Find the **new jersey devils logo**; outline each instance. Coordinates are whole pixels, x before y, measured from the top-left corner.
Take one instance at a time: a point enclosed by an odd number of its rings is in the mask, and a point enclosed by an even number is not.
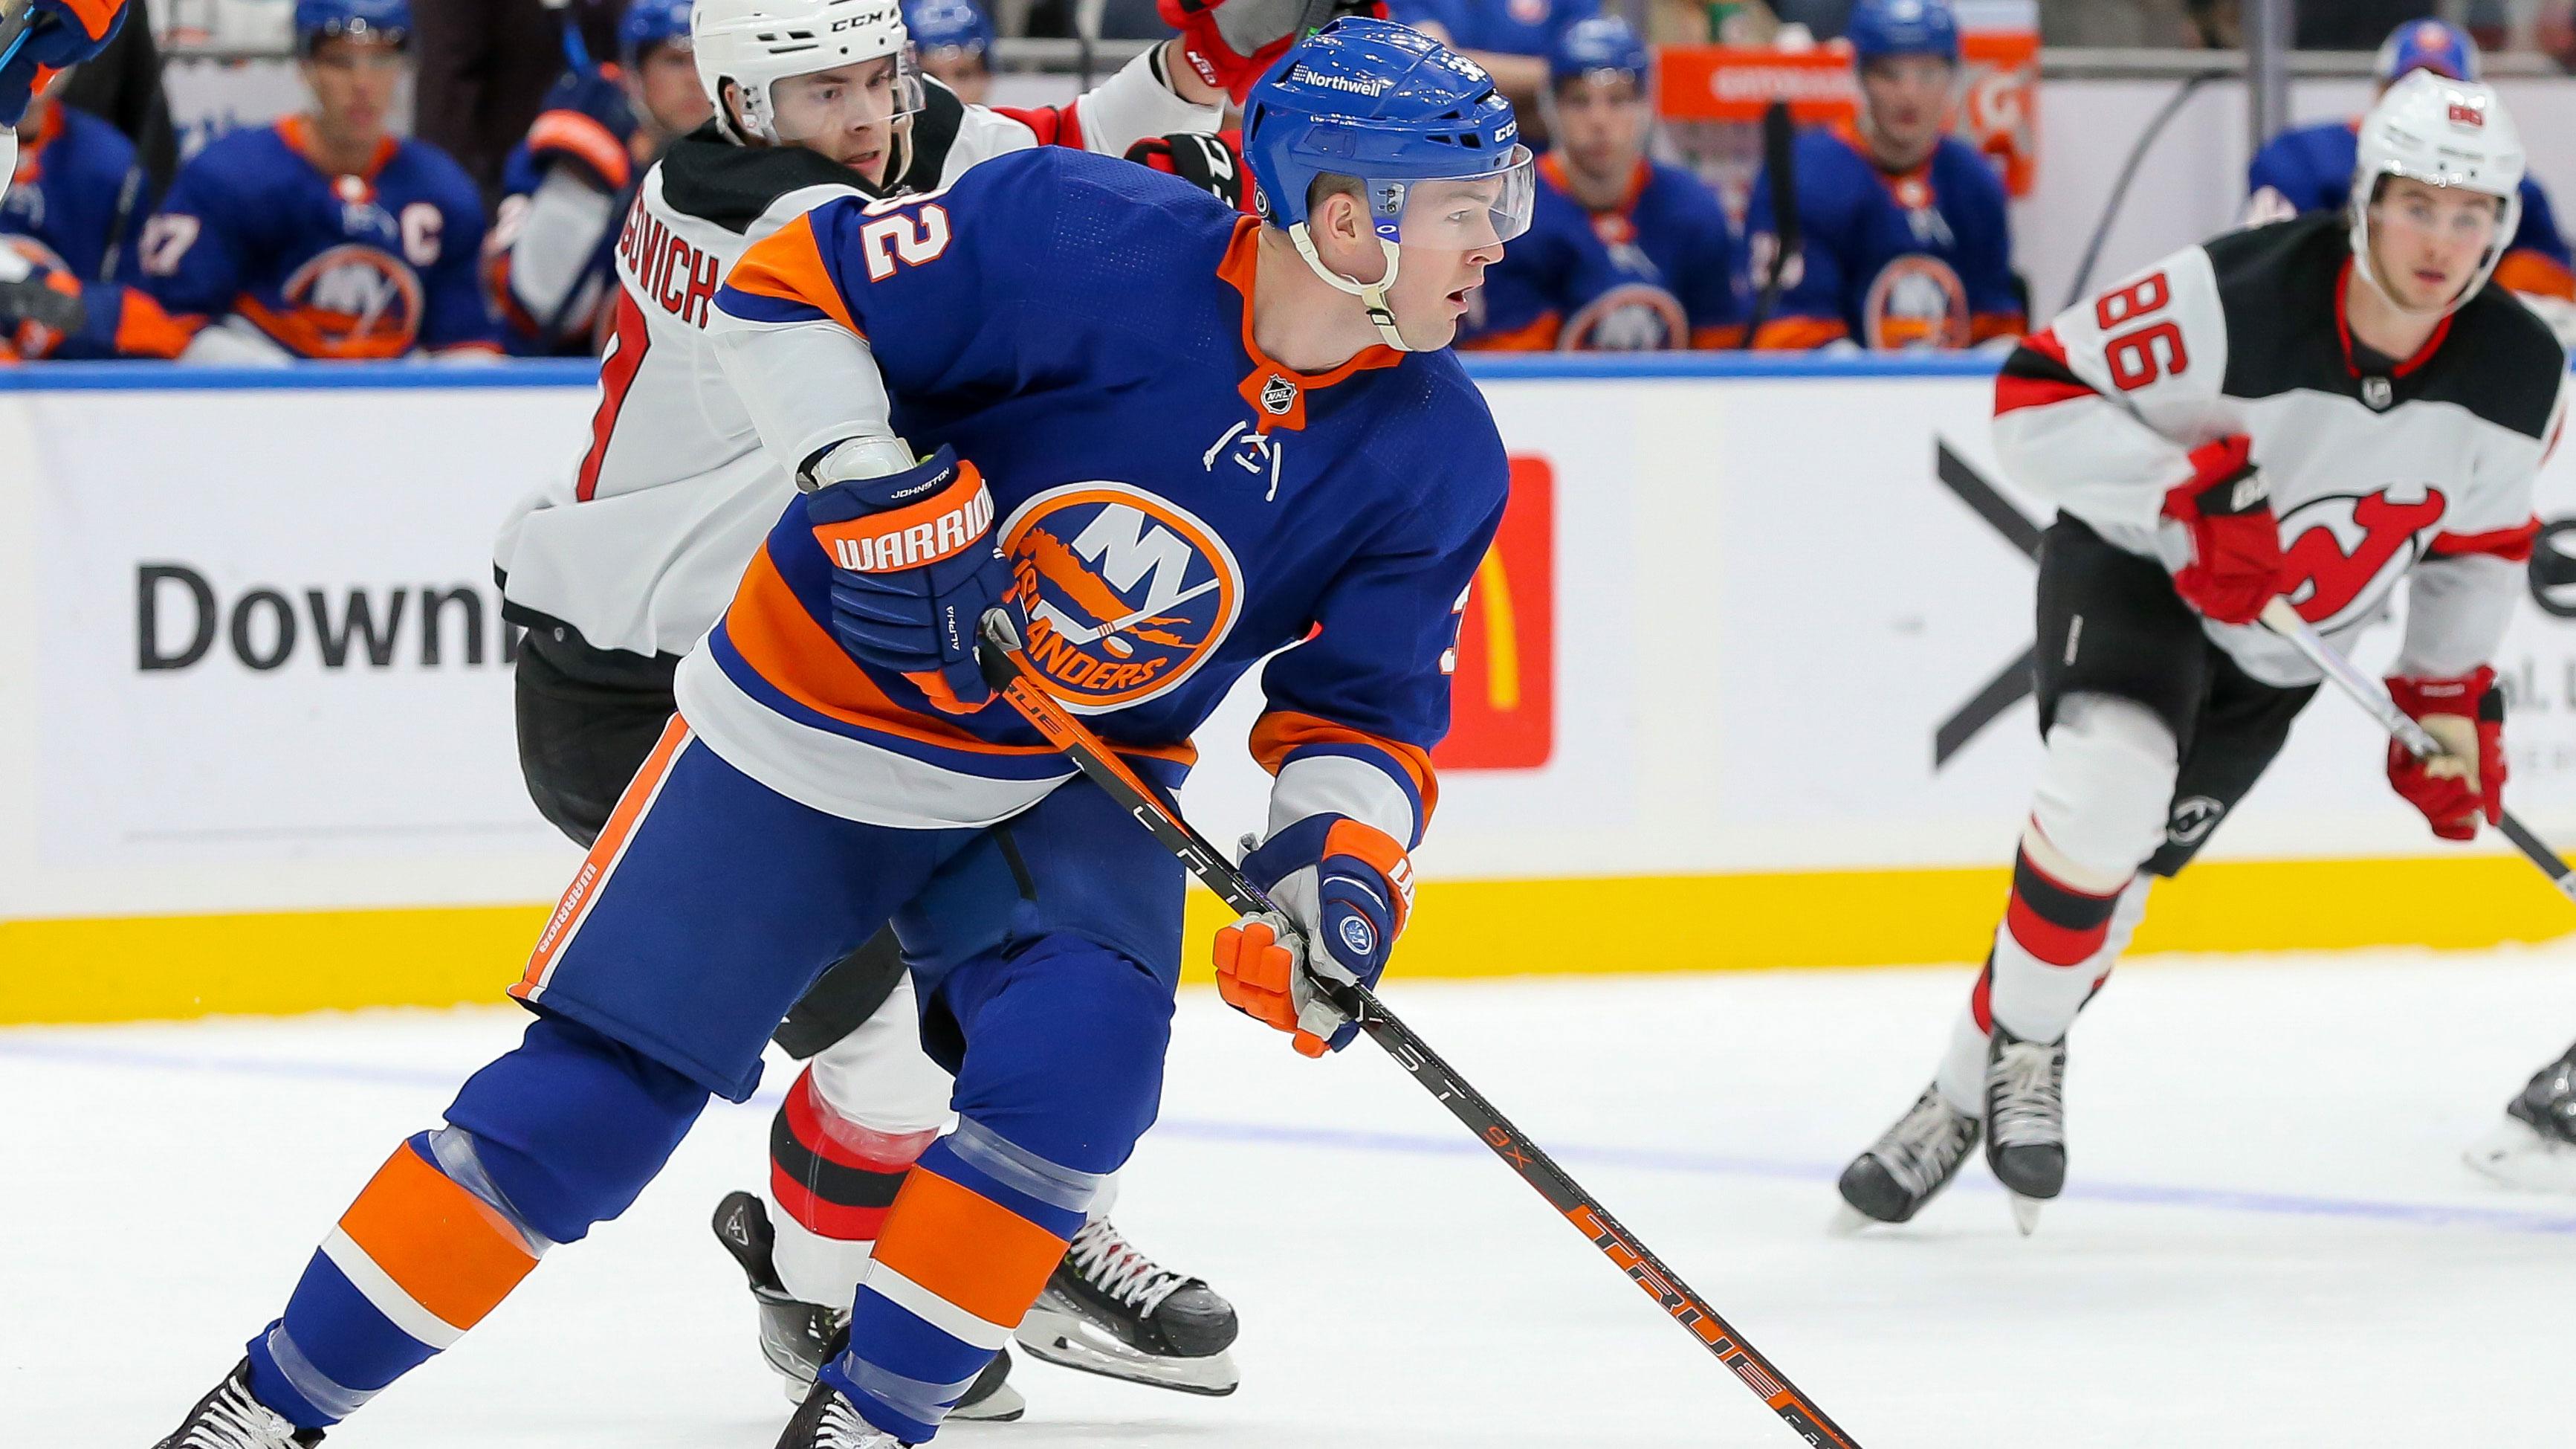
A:
[[[1004,545],[1030,625],[1026,656],[1050,689],[1077,713],[1098,713],[1159,696],[1178,685],[1203,664],[1234,623],[1243,597],[1240,570],[1222,537],[1194,516],[1165,499],[1123,483],[1101,481],[1066,485],[1041,492],[1020,506],[1003,526]]]
[[[2291,587],[2286,595],[2303,618],[2323,628],[2335,628],[2378,606],[2422,551],[2422,533],[2437,524],[2447,506],[2443,493],[2429,487],[2418,501],[2397,501],[2385,489],[2365,496],[2331,495],[2301,504],[2281,522]]]

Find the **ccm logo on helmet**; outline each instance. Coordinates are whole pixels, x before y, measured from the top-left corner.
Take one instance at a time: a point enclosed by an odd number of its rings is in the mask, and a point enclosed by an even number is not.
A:
[[[2453,100],[2448,105],[2448,118],[2452,123],[2466,127],[2483,129],[2486,120],[2484,107],[2467,101]]]

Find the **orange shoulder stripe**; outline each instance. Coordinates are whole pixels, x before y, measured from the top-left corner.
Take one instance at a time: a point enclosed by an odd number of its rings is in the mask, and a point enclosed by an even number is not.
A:
[[[1422,803],[1422,825],[1427,826],[1437,804],[1437,777],[1428,751],[1296,711],[1270,710],[1258,718],[1250,737],[1250,752],[1267,772],[1276,775],[1291,752],[1302,746],[1321,744],[1358,744],[1389,754],[1406,770]]]
[[[725,279],[726,284],[744,292],[814,306],[854,334],[864,336],[828,271],[808,212],[746,250]]]

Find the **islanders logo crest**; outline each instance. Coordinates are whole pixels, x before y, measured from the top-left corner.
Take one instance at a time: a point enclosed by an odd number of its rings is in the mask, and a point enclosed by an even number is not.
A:
[[[422,284],[411,267],[377,247],[347,242],[327,249],[294,270],[280,290],[290,312],[282,320],[284,341],[306,356],[337,358],[391,358],[408,353],[417,338],[424,312]]]
[[[1949,263],[1927,254],[1913,253],[1893,258],[1871,283],[1862,310],[1865,344],[1873,350],[1958,349],[1970,345],[1972,328],[1964,284]]]
[[[1123,483],[1095,481],[1050,488],[1024,502],[1003,525],[1003,544],[1029,624],[1026,657],[1050,691],[1076,713],[1100,713],[1157,697],[1174,688],[1202,666],[1233,626],[1242,605],[1242,575],[1231,550],[1214,530],[1170,501]]]

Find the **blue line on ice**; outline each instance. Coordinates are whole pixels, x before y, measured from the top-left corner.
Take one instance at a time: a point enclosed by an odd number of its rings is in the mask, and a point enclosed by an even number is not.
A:
[[[2085,1182],[2069,1185],[2065,1198],[2122,1204],[2421,1226],[2483,1228],[2512,1233],[2576,1235],[2576,1213],[2356,1199],[2257,1191],[2130,1183]],[[82,1065],[314,1080],[408,1088],[450,1088],[462,1080],[453,1070],[154,1051],[85,1043],[49,1042],[22,1037],[0,1039],[0,1060],[51,1061]],[[1488,1156],[1483,1143],[1466,1136],[1429,1136],[1325,1127],[1166,1118],[1153,1129],[1160,1135],[1206,1142],[1336,1149],[1411,1156]],[[1627,1168],[1698,1176],[1832,1182],[1840,1167],[1822,1163],[1642,1148],[1560,1145],[1550,1152],[1569,1167]],[[2000,1191],[1998,1184],[1972,1176],[1958,1185],[1973,1191]],[[781,1095],[773,1090],[754,1097],[753,1105],[775,1105]]]

